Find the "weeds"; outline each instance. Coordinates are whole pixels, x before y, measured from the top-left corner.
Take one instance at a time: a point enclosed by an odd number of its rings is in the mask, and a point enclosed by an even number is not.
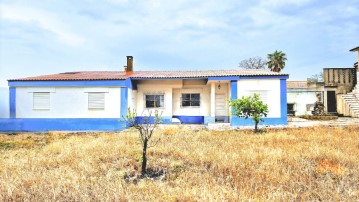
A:
[[[10,136],[0,135],[0,201],[227,201],[244,201],[358,201],[359,197],[359,155],[359,127],[331,128],[319,127],[295,129],[269,129],[262,135],[253,135],[253,131],[215,131],[201,130],[195,131],[173,127],[169,130],[164,129],[155,132],[162,140],[156,147],[149,149],[150,159],[148,167],[154,175],[162,176],[164,171],[166,175],[161,180],[143,179],[136,179],[136,183],[128,183],[129,179],[142,171],[139,156],[141,152],[137,142],[138,134],[133,131],[125,131],[117,134],[109,133],[82,133],[65,134],[52,132],[48,135],[37,135],[31,134]]]

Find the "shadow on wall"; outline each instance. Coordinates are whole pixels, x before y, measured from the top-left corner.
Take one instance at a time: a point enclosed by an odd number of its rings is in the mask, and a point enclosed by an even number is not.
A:
[[[0,118],[9,118],[9,91],[8,87],[0,87]]]

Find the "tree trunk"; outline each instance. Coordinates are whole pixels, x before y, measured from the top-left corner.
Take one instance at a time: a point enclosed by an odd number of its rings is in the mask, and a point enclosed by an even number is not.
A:
[[[147,145],[148,141],[146,138],[143,142],[143,148],[142,157],[142,161],[141,174],[144,175],[146,174],[147,160],[147,154],[146,156],[147,150]]]
[[[260,122],[255,122],[255,132],[258,132],[258,123]]]

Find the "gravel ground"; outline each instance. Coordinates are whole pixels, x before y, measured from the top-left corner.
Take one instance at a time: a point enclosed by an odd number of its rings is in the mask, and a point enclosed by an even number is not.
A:
[[[310,120],[294,117],[289,117],[288,120],[288,125],[261,125],[258,127],[263,128],[299,128],[303,127],[322,126],[327,126],[331,127],[359,125],[359,118],[341,117],[335,120],[322,121],[318,120]],[[238,129],[250,129],[254,127],[252,126],[239,126],[233,127],[228,124],[217,123],[215,124],[210,124],[206,127],[211,130],[219,130]]]

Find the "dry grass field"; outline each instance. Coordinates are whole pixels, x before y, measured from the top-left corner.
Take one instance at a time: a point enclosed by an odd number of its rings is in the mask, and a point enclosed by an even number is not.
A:
[[[167,169],[166,177],[161,180],[144,179],[133,182],[126,182],[123,177],[127,174],[140,173],[141,146],[138,142],[138,134],[134,131],[111,133],[64,134],[55,132],[39,135],[32,134],[0,135],[0,201],[241,201],[245,200],[264,201],[359,201],[359,127],[331,128],[272,129],[260,134],[253,134],[250,130],[236,131],[211,131],[205,130],[193,131],[185,127],[181,129],[169,128],[157,131],[154,138],[161,138],[160,144],[149,149],[149,169]]]

